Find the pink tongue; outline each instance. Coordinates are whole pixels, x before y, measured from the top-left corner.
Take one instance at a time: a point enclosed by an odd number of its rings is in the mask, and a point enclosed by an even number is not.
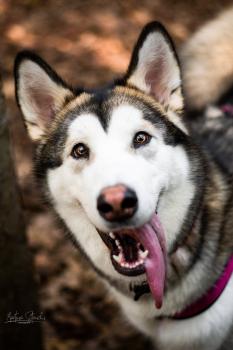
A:
[[[144,247],[148,251],[148,255],[145,261],[145,267],[147,278],[151,292],[155,301],[156,308],[161,308],[163,299],[165,282],[166,268],[165,255],[166,257],[165,237],[164,232],[158,217],[155,213],[150,223],[145,225],[139,229],[134,232],[137,239]]]

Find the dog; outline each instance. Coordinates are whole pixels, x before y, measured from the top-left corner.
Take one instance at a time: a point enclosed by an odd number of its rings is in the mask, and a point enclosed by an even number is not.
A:
[[[172,40],[164,27],[159,22],[151,22],[144,27],[134,48],[127,72],[119,79],[103,88],[95,90],[73,88],[63,81],[43,59],[29,51],[20,52],[16,57],[15,66],[16,98],[30,136],[37,144],[35,158],[35,175],[48,201],[68,229],[73,240],[105,283],[120,305],[129,321],[154,342],[156,349],[183,350],[228,350],[233,348],[233,236],[232,232],[233,216],[232,157],[229,151],[232,140],[227,133],[232,126],[232,120],[223,109],[228,103],[218,104],[216,95],[213,107],[205,100],[200,110],[199,100],[189,104],[199,111],[185,113],[180,63]],[[184,48],[182,55],[187,57],[195,45]],[[224,132],[218,130],[225,121],[228,125]],[[189,84],[185,71],[185,87]],[[224,146],[214,150],[214,144]],[[200,96],[208,93],[199,91]]]

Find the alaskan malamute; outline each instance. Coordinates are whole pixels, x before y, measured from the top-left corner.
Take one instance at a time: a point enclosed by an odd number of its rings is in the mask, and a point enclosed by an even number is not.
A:
[[[16,97],[31,138],[38,142],[35,159],[35,174],[47,198],[67,227],[81,250],[115,296],[128,319],[140,330],[151,338],[159,350],[197,350],[233,349],[233,202],[232,179],[233,160],[232,151],[233,105],[226,98],[216,106],[207,108],[206,116],[196,114],[188,117],[184,110],[182,83],[179,61],[171,38],[161,24],[154,22],[145,26],[135,46],[128,69],[124,76],[106,87],[96,90],[72,88],[59,77],[46,62],[32,52],[24,51],[18,54],[15,65]],[[188,72],[187,68],[184,75],[187,83]],[[206,92],[199,90],[200,97]],[[183,54],[188,57],[188,48]],[[211,75],[212,67],[208,66]]]

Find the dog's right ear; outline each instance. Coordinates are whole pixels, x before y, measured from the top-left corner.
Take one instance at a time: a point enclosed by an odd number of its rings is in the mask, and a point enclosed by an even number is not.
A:
[[[22,51],[16,57],[14,70],[15,78],[15,89],[17,102],[22,112],[30,137],[35,141],[40,140],[56,115],[68,101],[72,99],[74,95],[72,91],[58,75],[51,68],[45,61],[35,54],[29,51]]]

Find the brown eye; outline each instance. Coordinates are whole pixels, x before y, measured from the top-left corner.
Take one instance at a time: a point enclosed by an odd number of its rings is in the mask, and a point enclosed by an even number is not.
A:
[[[151,137],[148,133],[140,131],[141,132],[136,133],[136,135],[134,137],[133,144],[135,148],[139,148],[141,146],[145,145],[149,143],[151,139]]]
[[[77,159],[84,158],[88,158],[89,156],[89,149],[85,144],[81,143],[80,143],[76,145],[75,145],[72,150],[71,154],[73,158]]]

